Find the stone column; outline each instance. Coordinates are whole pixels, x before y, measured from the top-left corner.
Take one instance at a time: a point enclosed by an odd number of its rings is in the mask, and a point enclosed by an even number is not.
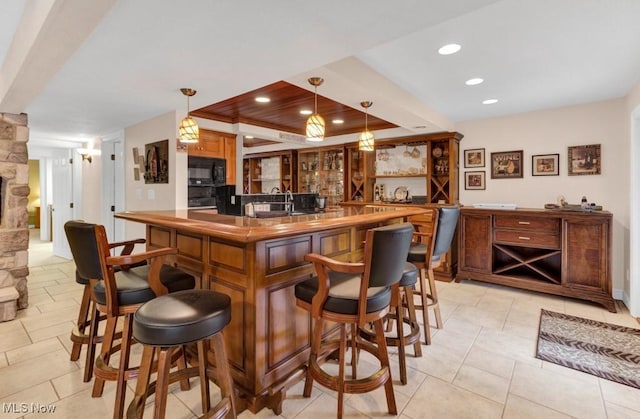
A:
[[[28,126],[28,119],[26,114],[16,114],[0,113],[0,321],[12,320],[15,316],[16,310],[26,308],[28,303],[27,277],[29,273],[28,266],[28,245],[29,241],[27,205],[29,192],[28,179],[28,157],[27,144],[29,133]]]

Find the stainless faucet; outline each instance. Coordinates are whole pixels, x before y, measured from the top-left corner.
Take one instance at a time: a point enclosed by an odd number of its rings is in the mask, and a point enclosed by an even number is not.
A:
[[[285,192],[285,203],[289,203],[288,207],[289,207],[288,211],[290,212],[294,212],[295,211],[294,206],[294,198],[292,193],[290,189],[286,191]]]

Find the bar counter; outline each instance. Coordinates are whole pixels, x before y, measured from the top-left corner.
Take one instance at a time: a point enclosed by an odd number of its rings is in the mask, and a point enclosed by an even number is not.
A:
[[[296,307],[294,286],[313,274],[313,266],[303,260],[307,253],[315,252],[343,261],[357,261],[361,259],[366,230],[377,226],[404,221],[408,216],[423,213],[426,209],[417,207],[367,207],[348,207],[330,212],[262,219],[222,215],[209,210],[174,210],[118,213],[117,218],[146,224],[147,248],[178,247],[178,254],[171,262],[197,277],[199,287],[225,293],[232,298],[232,318],[224,333],[232,374],[240,395],[239,412],[246,408],[255,414],[265,406],[280,414],[286,391],[289,387],[303,377],[304,365],[308,358],[311,327],[311,319],[307,312]]]

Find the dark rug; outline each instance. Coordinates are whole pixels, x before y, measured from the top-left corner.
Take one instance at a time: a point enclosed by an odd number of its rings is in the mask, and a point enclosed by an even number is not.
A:
[[[554,363],[616,382],[640,389],[640,330],[582,318],[549,311],[542,309],[541,314],[536,356],[540,359]]]

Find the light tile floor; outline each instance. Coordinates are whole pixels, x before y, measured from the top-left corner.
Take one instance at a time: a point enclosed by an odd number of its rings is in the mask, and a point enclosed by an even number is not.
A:
[[[539,360],[534,357],[540,308],[638,328],[638,323],[621,304],[616,315],[594,305],[574,300],[464,280],[460,283],[437,283],[445,325],[441,330],[433,329],[433,344],[423,347],[423,356],[419,358],[408,357],[409,384],[394,386],[400,418],[640,418],[640,390],[612,382]],[[78,362],[69,362],[69,333],[76,315],[82,290],[74,281],[74,267],[72,262],[52,256],[50,244],[33,239],[30,245],[29,308],[20,311],[16,320],[0,324],[0,418],[111,418],[114,386],[108,382],[102,398],[90,398],[90,385],[81,381],[83,355]],[[315,386],[310,398],[302,398],[302,383],[288,391],[281,418],[326,418],[335,416],[337,400],[334,393]],[[345,417],[388,417],[383,390],[367,394],[346,396]],[[168,401],[168,418],[192,418],[201,415],[197,385],[187,392],[181,392],[176,382]],[[271,410],[264,409],[255,415],[245,411],[239,417],[276,417]],[[34,413],[34,408],[55,405],[55,413]],[[364,356],[358,368],[363,373],[373,367]],[[392,364],[397,378],[397,362],[392,348]],[[129,383],[128,403],[135,387],[135,381]],[[135,348],[133,360],[139,359],[140,349]],[[153,417],[148,403],[145,417]],[[20,413],[23,407],[29,412]]]

